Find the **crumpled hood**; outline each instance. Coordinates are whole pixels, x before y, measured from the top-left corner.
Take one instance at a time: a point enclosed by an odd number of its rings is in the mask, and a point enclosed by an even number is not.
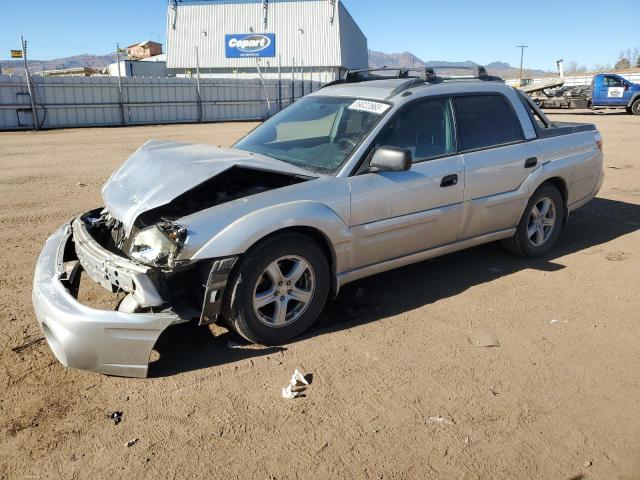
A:
[[[309,176],[309,172],[290,164],[261,155],[230,148],[222,148],[200,144],[192,144],[181,142],[167,142],[150,140],[138,149],[127,161],[112,174],[102,189],[103,200],[110,214],[123,224],[128,235],[137,217],[144,212],[169,203],[183,193],[234,166],[239,166]]]

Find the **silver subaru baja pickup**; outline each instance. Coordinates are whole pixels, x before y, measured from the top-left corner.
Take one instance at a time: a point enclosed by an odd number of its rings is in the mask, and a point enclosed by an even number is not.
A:
[[[148,141],[114,172],[102,189],[104,206],[73,219],[48,238],[36,266],[32,297],[37,319],[55,356],[66,366],[122,376],[146,377],[151,352],[160,334],[170,325],[195,320],[202,326],[222,319],[247,340],[269,345],[285,343],[310,328],[330,297],[348,282],[472,246],[500,240],[509,252],[525,257],[541,256],[552,248],[571,212],[594,198],[603,182],[602,138],[593,124],[551,123],[529,98],[479,69],[468,77],[439,77],[434,70],[388,72],[358,71],[309,95],[269,119],[230,148],[171,142]],[[116,311],[95,310],[75,299],[81,273],[114,294],[127,293]]]

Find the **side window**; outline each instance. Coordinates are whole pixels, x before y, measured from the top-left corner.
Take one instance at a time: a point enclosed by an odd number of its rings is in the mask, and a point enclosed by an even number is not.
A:
[[[476,96],[467,96],[454,98],[459,137],[459,144],[462,151],[494,146],[523,140],[519,121],[515,115],[507,99],[501,95],[480,95]]]
[[[624,82],[621,78],[614,76],[605,76],[604,80],[603,81],[603,85],[607,87],[622,87],[624,86]]]
[[[378,140],[376,146],[392,146],[411,150],[415,162],[448,154],[455,152],[455,136],[452,115],[448,100],[443,98],[441,99],[421,101],[417,100],[415,104],[408,107],[398,115],[386,126]]]

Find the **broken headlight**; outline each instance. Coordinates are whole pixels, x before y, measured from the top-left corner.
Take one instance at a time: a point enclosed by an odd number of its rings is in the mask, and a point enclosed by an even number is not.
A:
[[[162,222],[145,229],[136,234],[132,241],[129,254],[133,259],[145,264],[157,267],[173,267],[177,256],[181,250],[187,238],[187,229],[171,222]]]

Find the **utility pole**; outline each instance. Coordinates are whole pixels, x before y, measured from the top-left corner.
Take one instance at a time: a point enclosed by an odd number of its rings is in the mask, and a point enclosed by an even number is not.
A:
[[[201,93],[200,74],[199,48],[197,44],[195,47],[196,63],[196,81],[197,97],[198,119],[198,123],[202,122],[203,115],[202,100]]]
[[[120,62],[120,50],[119,43],[117,43],[116,46],[117,65],[118,73],[118,82],[119,102],[121,118],[121,125],[124,126],[125,124],[124,106],[123,95],[121,75]]]
[[[521,50],[521,54],[520,71],[520,80],[522,83],[523,67],[523,63],[524,49],[529,47],[526,45],[519,45],[515,47],[522,49]]]
[[[21,36],[21,44],[24,63],[25,73],[32,111],[33,118],[35,130],[38,132],[39,128],[36,107],[35,108],[34,90],[31,77],[28,69],[27,60],[27,41],[23,39],[23,36]]]

